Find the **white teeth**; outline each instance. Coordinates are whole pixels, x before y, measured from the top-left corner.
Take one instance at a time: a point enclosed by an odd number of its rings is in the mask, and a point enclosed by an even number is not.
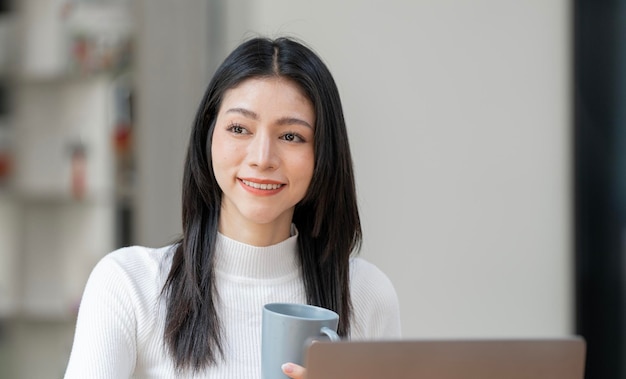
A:
[[[242,180],[243,183],[248,186],[252,187],[256,189],[267,190],[274,190],[279,188],[283,185],[279,184],[262,184],[249,181],[245,180]]]

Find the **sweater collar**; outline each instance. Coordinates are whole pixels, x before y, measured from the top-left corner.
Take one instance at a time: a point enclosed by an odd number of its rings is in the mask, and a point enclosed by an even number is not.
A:
[[[246,244],[229,238],[218,232],[216,245],[215,268],[216,272],[226,275],[251,279],[273,279],[282,277],[287,275],[291,275],[299,269],[299,265],[297,253],[297,243],[298,233],[294,226],[292,228],[292,235],[287,239],[277,244],[265,247],[259,247]]]

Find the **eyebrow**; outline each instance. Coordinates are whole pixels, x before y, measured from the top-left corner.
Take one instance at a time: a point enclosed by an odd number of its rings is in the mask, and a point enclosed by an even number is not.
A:
[[[278,125],[283,125],[298,124],[313,129],[313,126],[306,121],[299,118],[293,117],[281,117],[277,122]],[[260,118],[257,113],[247,109],[238,107],[236,108],[231,108],[226,111],[227,114],[232,113],[240,114],[245,117],[255,120],[259,120]]]
[[[227,115],[229,113],[235,113],[240,114],[248,118],[255,119],[253,120],[257,120],[259,119],[258,115],[254,112],[250,110],[243,108],[231,108],[226,111]]]

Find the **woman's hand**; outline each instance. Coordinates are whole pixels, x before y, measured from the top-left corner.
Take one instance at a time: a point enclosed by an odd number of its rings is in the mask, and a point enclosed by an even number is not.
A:
[[[304,367],[291,363],[286,363],[281,366],[283,373],[289,377],[293,379],[303,379],[305,378],[306,370]]]

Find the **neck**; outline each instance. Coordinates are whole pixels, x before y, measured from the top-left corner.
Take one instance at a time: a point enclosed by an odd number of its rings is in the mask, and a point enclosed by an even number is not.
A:
[[[229,238],[249,245],[261,247],[274,245],[287,239],[291,236],[291,220],[286,220],[282,222],[275,222],[264,224],[259,224],[247,222],[234,222],[227,217],[221,215],[218,229],[220,233]]]

